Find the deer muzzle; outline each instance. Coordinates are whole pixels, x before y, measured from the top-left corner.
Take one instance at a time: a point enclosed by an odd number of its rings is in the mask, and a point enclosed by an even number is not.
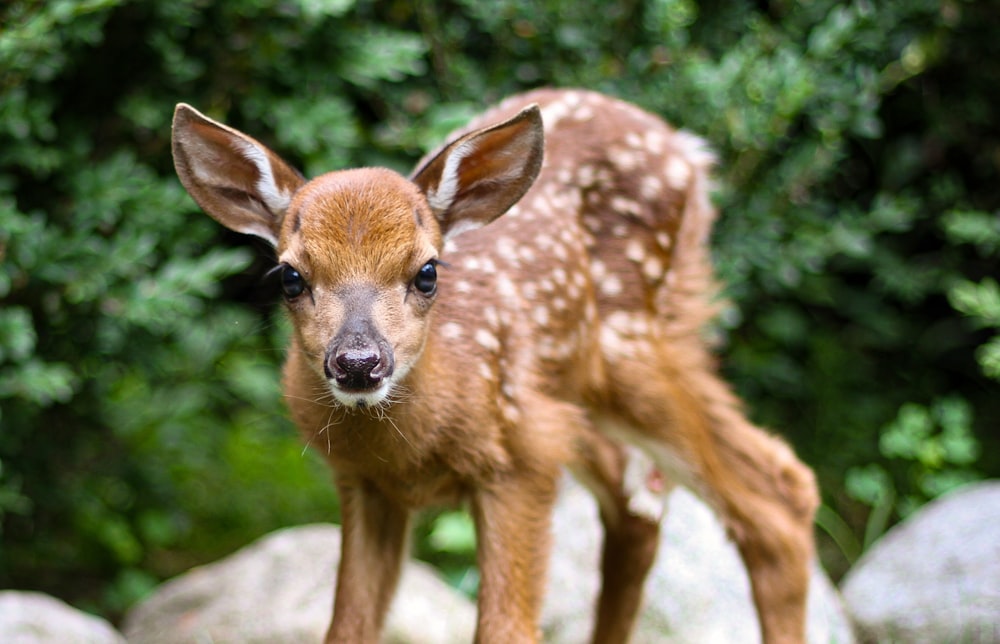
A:
[[[329,346],[325,355],[324,369],[326,377],[335,383],[338,388],[347,392],[365,392],[377,389],[392,375],[394,368],[394,359],[392,350],[388,343],[378,332],[370,320],[360,316],[352,316],[346,322]]]

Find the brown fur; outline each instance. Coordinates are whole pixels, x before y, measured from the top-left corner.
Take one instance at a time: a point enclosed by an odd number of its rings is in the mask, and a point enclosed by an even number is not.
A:
[[[693,489],[720,512],[747,565],[765,642],[802,642],[816,491],[813,476],[783,442],[748,423],[731,391],[717,376],[700,328],[712,315],[713,280],[706,243],[714,213],[708,201],[709,156],[698,140],[627,104],[589,92],[544,90],[507,100],[422,162],[410,180],[379,168],[336,172],[306,182],[257,141],[180,106],[175,117],[175,156],[179,177],[207,212],[232,229],[261,236],[278,246],[279,260],[299,271],[309,289],[287,302],[295,330],[283,376],[289,408],[306,441],[322,453],[335,471],[343,515],[343,550],[328,641],[377,642],[406,548],[411,510],[444,503],[468,502],[476,525],[481,580],[477,642],[536,642],[549,548],[549,524],[561,467],[568,466],[596,493],[606,534],[594,642],[626,641],[641,605],[642,584],[655,556],[659,523],[637,511],[625,477],[627,461],[618,439],[641,446],[664,474]],[[358,354],[396,367],[385,381],[363,369],[364,391],[345,390],[335,373]],[[440,260],[436,293],[417,291],[418,270]],[[363,330],[336,342],[352,324]]]

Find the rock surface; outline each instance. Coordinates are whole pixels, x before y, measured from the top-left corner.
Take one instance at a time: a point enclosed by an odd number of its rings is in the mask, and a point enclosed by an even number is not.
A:
[[[42,593],[23,591],[0,590],[0,641],[10,644],[122,644],[125,640],[105,620],[75,609],[62,601]]]
[[[334,575],[340,552],[340,531],[333,525],[309,525],[274,532],[221,561],[191,570],[165,584],[127,615],[123,629],[130,644],[179,644],[184,642],[311,643],[321,642],[332,611]],[[387,625],[386,641],[419,644],[468,642],[476,621],[473,604],[440,580],[427,565],[412,563],[405,569]]]
[[[1000,642],[1000,480],[970,485],[930,503],[884,535],[853,568],[842,585],[845,600],[862,638],[867,641],[922,642]]]
[[[634,644],[657,643],[754,643],[760,641],[758,621],[750,595],[749,580],[735,547],[726,537],[723,527],[708,507],[682,487],[670,493],[657,559],[646,583],[645,604],[632,640]],[[555,545],[543,622],[547,642],[584,642],[588,640],[599,583],[599,548],[601,534],[596,505],[581,487],[567,480],[554,519]],[[809,642],[853,642],[853,635],[837,591],[818,565],[813,572],[809,598],[807,634]]]

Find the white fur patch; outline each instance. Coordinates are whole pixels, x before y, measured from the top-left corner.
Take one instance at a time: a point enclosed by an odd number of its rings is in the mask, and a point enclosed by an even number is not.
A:
[[[625,448],[627,461],[623,479],[623,488],[628,500],[628,508],[631,513],[648,519],[657,522],[661,520],[665,512],[666,500],[662,493],[653,490],[649,487],[648,482],[656,469],[652,460],[644,452],[628,444]]]
[[[427,191],[427,199],[434,212],[440,215],[446,212],[452,205],[457,194],[459,186],[459,167],[462,161],[475,151],[476,147],[475,140],[470,140],[458,145],[448,156],[439,181],[436,187]],[[463,223],[468,224],[473,222],[460,222],[449,230],[449,237],[457,235]]]
[[[245,158],[255,165],[260,175],[255,187],[266,206],[274,213],[283,213],[290,203],[292,195],[284,191],[277,185],[269,157],[265,151],[245,141],[242,150]]]

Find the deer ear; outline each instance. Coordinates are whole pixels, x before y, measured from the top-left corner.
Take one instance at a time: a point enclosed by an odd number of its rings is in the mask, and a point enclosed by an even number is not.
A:
[[[537,105],[531,105],[509,120],[462,136],[447,145],[412,175],[412,179],[425,194],[446,239],[466,231],[486,225],[504,213],[524,195],[536,179],[542,164],[544,149],[544,135],[540,111]]]
[[[301,174],[256,140],[234,129],[210,119],[188,105],[180,103],[175,109],[172,134],[172,149],[175,168],[182,184],[203,210],[226,227],[238,232],[258,236],[276,247],[283,217],[293,195],[306,182]]]

